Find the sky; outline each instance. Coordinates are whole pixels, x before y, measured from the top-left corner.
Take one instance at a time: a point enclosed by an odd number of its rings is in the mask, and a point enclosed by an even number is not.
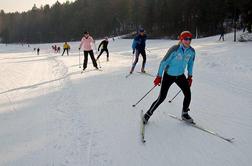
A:
[[[57,0],[0,0],[0,10],[4,10],[5,13],[12,12],[16,12],[16,11],[20,12],[27,11],[31,9],[32,9],[33,6],[35,3],[38,8],[42,5],[45,6],[43,5],[49,4],[50,6],[56,2]],[[61,3],[68,1],[66,0],[58,0]],[[75,0],[69,0],[71,2]]]

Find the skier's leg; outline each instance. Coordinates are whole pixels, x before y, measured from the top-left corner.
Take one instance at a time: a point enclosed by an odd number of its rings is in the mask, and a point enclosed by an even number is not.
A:
[[[64,48],[62,55],[63,56],[65,52],[65,50]]]
[[[146,53],[144,49],[142,52],[141,50],[141,54],[143,59],[142,65],[141,72],[145,72],[144,68],[145,70],[146,58]]]
[[[176,84],[180,87],[183,92],[184,96],[183,106],[182,111],[181,118],[186,121],[192,123],[193,121],[193,120],[188,113],[188,111],[190,111],[189,107],[191,99],[191,94],[190,87],[188,81],[185,76],[186,75],[181,75],[183,76],[179,76],[177,80],[176,78]]]
[[[139,57],[139,52],[140,51],[136,50],[135,55],[135,61],[133,62],[132,67],[130,71],[131,74],[133,72],[136,65],[138,61]]]
[[[102,49],[99,54],[97,58],[95,59],[98,60],[100,56],[101,56],[104,51],[103,49]]]
[[[69,49],[65,49],[67,50],[67,55],[69,55]]]
[[[89,51],[90,56],[94,67],[98,69],[96,61],[94,57],[94,54],[92,49],[91,51]]]
[[[181,89],[184,95],[183,107],[183,111],[184,110],[188,109],[191,101],[191,92],[190,87],[188,81],[185,76],[184,74],[180,76],[176,79],[175,83],[176,81],[176,83]]]
[[[171,76],[170,76],[165,72],[163,76],[159,97],[154,101],[149,109],[145,114],[144,116],[144,120],[146,120],[146,124],[148,120],[153,113],[156,109],[165,99],[167,95],[168,91],[170,87],[174,82],[175,81],[175,77]]]
[[[84,57],[83,70],[85,70],[87,66],[88,58],[88,51],[84,51]]]
[[[107,55],[107,61],[109,61],[109,53],[108,49],[105,49],[105,51]]]

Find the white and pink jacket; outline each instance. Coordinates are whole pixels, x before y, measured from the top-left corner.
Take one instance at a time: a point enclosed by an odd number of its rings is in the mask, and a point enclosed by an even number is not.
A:
[[[81,40],[81,42],[79,48],[83,48],[84,51],[91,51],[92,49],[92,45],[90,44],[95,42],[94,41],[92,37],[90,36],[87,38],[85,38],[85,35]]]

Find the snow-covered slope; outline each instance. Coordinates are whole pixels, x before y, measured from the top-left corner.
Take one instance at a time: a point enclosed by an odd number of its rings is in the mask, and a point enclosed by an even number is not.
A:
[[[182,105],[183,95],[181,94],[171,103],[167,102],[179,91],[177,85],[172,85],[166,100],[155,112],[146,128],[146,143],[142,144],[140,140],[140,109],[146,111],[157,97],[160,90],[159,86],[135,108],[131,107],[153,86],[153,78],[136,73],[126,79],[125,77],[129,70],[132,62],[131,40],[124,40],[120,39],[110,42],[109,47],[111,54],[110,62],[106,62],[105,54],[99,59],[103,71],[91,71],[80,75],[78,46],[78,42],[71,43],[71,51],[70,56],[61,56],[50,51],[51,44],[25,46],[11,45],[0,45],[0,66],[0,165],[7,166],[92,166],[161,166],[165,165],[180,166],[235,166],[239,165],[250,166],[252,162],[251,154],[252,150],[252,70],[251,43],[232,43],[232,36],[228,35],[225,42],[217,42],[218,36],[194,40],[192,44],[197,53],[194,68],[192,91],[191,115],[198,124],[217,132],[224,136],[236,138],[233,143],[229,143],[171,118],[166,114],[169,113],[180,116]],[[148,40],[147,45],[148,50],[147,71],[155,75],[160,61],[169,47],[177,43],[177,41],[165,40]],[[40,47],[42,53],[38,56],[32,51],[34,47]],[[88,69],[93,69],[92,64],[88,63]],[[136,70],[140,70],[141,58]]]

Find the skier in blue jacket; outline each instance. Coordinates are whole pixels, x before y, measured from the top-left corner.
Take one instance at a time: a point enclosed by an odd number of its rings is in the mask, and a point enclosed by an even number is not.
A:
[[[195,56],[195,50],[190,46],[192,38],[192,34],[188,31],[185,31],[180,34],[179,38],[180,40],[179,44],[174,46],[170,48],[165,56],[161,62],[158,71],[157,76],[154,81],[154,85],[156,86],[161,84],[161,88],[159,96],[153,103],[149,109],[144,115],[143,119],[143,123],[146,124],[153,113],[156,109],[165,99],[167,95],[169,87],[175,82],[181,89],[184,95],[184,98],[181,118],[186,121],[193,123],[193,119],[189,116],[188,111],[190,111],[189,107],[191,99],[191,94],[190,87],[192,83],[193,67]],[[187,79],[184,73],[186,66],[188,73]]]
[[[144,71],[146,60],[146,54],[145,50],[146,40],[147,37],[143,28],[140,28],[139,33],[134,39],[132,44],[133,54],[135,54],[135,59],[132,65],[132,67],[130,71],[130,74],[132,74],[136,65],[138,61],[140,53],[142,55],[143,59],[142,65],[141,72],[145,73],[145,69]]]

